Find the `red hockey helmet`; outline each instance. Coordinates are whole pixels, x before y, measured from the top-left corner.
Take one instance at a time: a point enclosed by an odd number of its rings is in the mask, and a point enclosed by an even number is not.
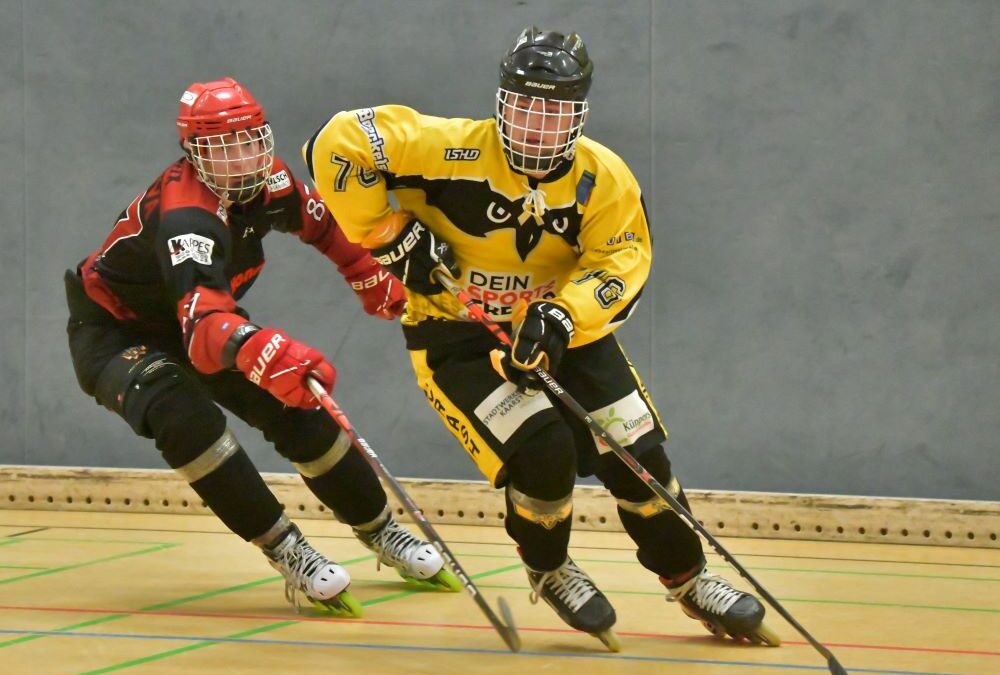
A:
[[[272,169],[274,158],[274,143],[272,131],[266,120],[263,108],[246,88],[232,78],[227,77],[220,80],[188,85],[182,96],[176,123],[179,137],[202,182],[221,198],[230,202],[243,203],[250,201],[261,191]]]

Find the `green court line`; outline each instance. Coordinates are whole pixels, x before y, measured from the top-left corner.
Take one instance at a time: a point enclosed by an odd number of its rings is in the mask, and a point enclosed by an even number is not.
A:
[[[418,593],[428,591],[414,590],[399,592],[393,594],[372,599],[361,603],[363,606],[367,606],[402,598]],[[519,564],[507,566],[469,576],[472,579],[478,579],[503,573],[516,569],[522,569],[524,565]]]
[[[98,675],[148,663],[220,643],[214,640],[206,640],[182,647],[162,652],[101,668],[80,673],[80,675]],[[222,639],[228,640],[246,637],[283,628],[300,622],[296,620],[291,620],[270,624],[245,631],[226,636]],[[418,590],[411,590],[378,597],[362,602],[362,606],[368,606],[427,592]],[[521,568],[522,564],[517,564],[483,572],[469,577],[473,579],[486,577],[512,570]],[[345,565],[362,559],[339,563]],[[365,559],[374,558],[368,555]]]
[[[199,594],[189,596],[144,607],[137,610],[142,612],[164,609],[212,597],[240,591],[249,588],[284,579],[279,575]],[[88,627],[132,616],[130,613],[116,613],[59,628],[51,629],[51,632],[65,632]],[[1,648],[46,637],[42,634],[32,636],[23,636],[0,643]],[[348,565],[374,559],[374,554],[345,561],[339,564]]]
[[[974,577],[947,575],[937,575],[906,573],[819,569],[809,568],[764,567],[746,565],[748,571],[770,571],[794,573],[806,573],[840,575],[849,575],[942,580],[971,581],[1000,582],[1000,578],[984,577]],[[580,558],[574,556],[574,560],[580,563],[611,564],[637,566],[641,564],[636,560],[596,559]],[[506,554],[474,554],[462,553],[460,558],[503,558],[518,559],[517,556]],[[717,568],[728,569],[727,565],[716,565]]]
[[[155,552],[177,546],[177,544],[159,544],[155,546],[137,551],[123,553],[105,557],[81,563],[50,568],[35,572],[16,576],[4,579],[0,579],[0,585],[35,577],[51,574],[68,570],[77,569],[101,563]]]
[[[163,545],[170,545],[175,546],[179,544],[174,543],[139,540],[124,540],[102,539],[86,539],[59,537],[37,536],[33,536],[26,539],[22,539],[22,541],[44,541],[83,544],[115,544],[134,545],[138,544]]]
[[[28,543],[34,541],[49,541],[94,544],[125,544],[129,545],[144,544],[151,544],[157,548],[150,549],[145,552],[153,552],[178,545],[174,543],[118,540],[85,540],[65,538],[43,537],[32,537],[20,539],[0,539],[0,547],[20,543]],[[115,559],[114,556],[90,562],[53,568],[42,566],[14,565],[0,564],[0,569],[21,569],[42,570],[48,573],[73,569],[95,563]],[[41,575],[39,574],[22,575],[0,580],[0,584]],[[137,555],[144,552],[134,552],[125,555]]]
[[[0,569],[26,569],[43,570],[48,568],[41,566],[17,565],[12,565],[0,564]]]
[[[143,657],[82,673],[79,675],[97,675],[124,669],[134,666],[148,663],[217,644],[215,641],[203,641],[191,645]],[[298,621],[286,621],[252,629],[235,634],[226,638],[242,638],[299,623]]]

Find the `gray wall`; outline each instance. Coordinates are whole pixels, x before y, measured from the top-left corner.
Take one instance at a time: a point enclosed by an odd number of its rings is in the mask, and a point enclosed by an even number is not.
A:
[[[0,463],[161,467],[157,451],[77,390],[65,345],[61,272],[100,243],[122,207],[177,155],[172,119],[185,84],[230,73],[247,83],[269,110],[281,152],[301,176],[298,147],[316,125],[338,109],[389,102],[408,104],[433,114],[479,117],[490,115],[497,60],[518,29],[527,23],[580,30],[597,65],[588,134],[622,154],[644,187],[655,231],[655,271],[639,313],[619,332],[672,429],[671,456],[687,486],[709,488],[996,499],[1000,419],[1000,6],[995,0],[850,0],[741,2],[737,0],[473,2],[441,0],[322,2],[0,0],[0,149],[4,165],[0,258]],[[259,322],[275,324],[331,353],[339,369],[338,399],[397,476],[479,478],[421,398],[396,326],[366,318],[328,264],[314,252],[281,235],[268,238],[270,265],[244,304]],[[236,423],[235,428],[262,470],[289,469],[255,433]]]

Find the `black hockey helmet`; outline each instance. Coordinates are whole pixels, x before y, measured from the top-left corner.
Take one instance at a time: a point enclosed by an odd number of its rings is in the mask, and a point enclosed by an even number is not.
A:
[[[499,85],[496,96],[496,122],[501,143],[510,165],[514,170],[537,177],[546,175],[566,160],[571,161],[589,111],[587,96],[591,85],[593,67],[582,39],[576,32],[566,35],[553,31],[541,31],[532,25],[523,30],[502,59],[499,71]]]
[[[542,31],[533,25],[524,29],[508,50],[501,62],[499,72],[500,88],[527,95],[553,99],[581,101],[586,99],[592,80],[593,66],[582,38],[575,32],[566,35],[553,31]]]

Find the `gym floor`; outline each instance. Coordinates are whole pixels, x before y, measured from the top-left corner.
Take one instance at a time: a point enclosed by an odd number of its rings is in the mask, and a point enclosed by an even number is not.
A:
[[[613,655],[597,639],[568,629],[545,604],[530,605],[528,583],[511,542],[502,527],[441,525],[436,528],[494,609],[501,595],[511,606],[523,644],[521,653],[510,653],[468,595],[412,591],[388,568],[377,571],[372,555],[340,524],[327,520],[298,521],[315,547],[351,570],[353,592],[365,607],[363,619],[331,619],[312,613],[298,614],[283,598],[283,582],[255,548],[227,532],[212,516],[5,510],[0,512],[0,668],[3,673],[295,673],[415,674],[549,672],[710,675],[828,671],[824,659],[788,624],[770,608],[768,623],[784,640],[779,649],[716,640],[665,598],[656,577],[641,568],[624,533],[574,531],[571,555],[594,578],[616,607],[622,651]],[[721,541],[782,604],[853,673],[941,675],[1000,674],[1000,549],[726,538]],[[746,589],[746,583],[708,548],[710,568]]]

